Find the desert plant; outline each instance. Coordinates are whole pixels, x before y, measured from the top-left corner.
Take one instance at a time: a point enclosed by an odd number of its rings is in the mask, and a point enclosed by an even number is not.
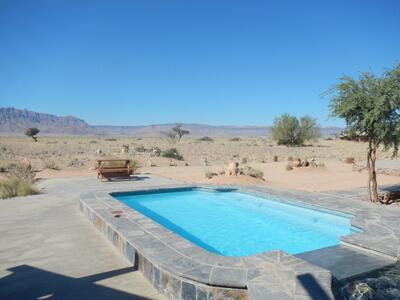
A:
[[[274,155],[273,158],[273,162],[278,162],[278,156]]]
[[[287,114],[283,114],[283,115],[275,119],[272,128],[272,135],[273,139],[277,140],[278,145],[295,146],[299,146],[303,145],[305,141],[311,140],[320,137],[320,130],[316,123],[316,120],[308,116],[304,116],[299,119],[297,117]]]
[[[15,164],[10,164],[8,168],[8,176],[10,177],[14,177],[27,182],[33,182],[36,175],[36,174],[29,163],[13,163]]]
[[[211,179],[213,176],[217,176],[218,174],[214,172],[208,171],[205,172],[205,176],[207,179]]]
[[[46,159],[44,162],[43,167],[43,169],[58,170],[60,170],[60,168],[54,160],[50,159]]]
[[[242,174],[256,178],[258,178],[262,179],[264,175],[264,173],[260,170],[253,168],[249,166],[244,167],[246,168],[242,168],[240,173],[242,173]]]
[[[174,133],[175,132],[178,138],[178,142],[180,142],[181,138],[185,135],[187,135],[191,132],[188,130],[183,129],[181,124],[179,124],[177,125],[171,129]]]
[[[246,157],[243,157],[241,163],[244,164],[248,163],[249,161],[250,160]]]
[[[159,157],[161,154],[161,149],[158,147],[152,147],[151,150],[151,155],[156,156],[154,157]]]
[[[293,166],[291,162],[288,162],[286,166],[285,165],[285,169],[289,171],[292,170],[293,170]]]
[[[236,142],[240,141],[241,139],[238,137],[234,137],[229,140],[229,141]]]
[[[400,63],[394,69],[386,71],[382,76],[377,76],[371,73],[361,73],[358,79],[347,76],[341,78],[339,83],[330,89],[326,94],[330,95],[330,108],[332,117],[338,117],[344,119],[347,125],[347,131],[351,135],[363,136],[368,142],[367,158],[368,180],[369,197],[371,202],[379,202],[376,169],[376,154],[378,147],[382,145],[385,151],[392,148],[392,157],[397,156],[400,142]]]
[[[11,177],[6,179],[5,179],[0,182],[0,199],[13,198],[11,197],[21,196],[25,196],[34,194],[38,194],[38,190],[34,187],[33,183],[16,177]]]
[[[142,153],[147,151],[147,149],[142,145],[135,147],[135,151],[138,152]]]
[[[170,158],[178,160],[183,160],[183,156],[180,154],[176,148],[172,148],[162,151],[161,156],[163,157]]]
[[[164,132],[161,133],[165,136],[165,137],[168,143],[173,144],[177,143],[178,137],[176,133],[177,132],[175,132],[171,130],[170,131]]]
[[[37,134],[41,131],[38,128],[34,127],[32,128],[28,128],[25,133],[26,136],[31,137],[36,143],[37,141]]]
[[[203,137],[198,139],[198,141],[213,142],[214,141],[211,137],[205,136]]]

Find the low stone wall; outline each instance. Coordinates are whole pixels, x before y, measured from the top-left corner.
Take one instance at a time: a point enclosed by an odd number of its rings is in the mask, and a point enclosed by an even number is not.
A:
[[[86,218],[94,225],[96,229],[100,231],[133,266],[140,271],[159,292],[171,299],[183,299],[206,300],[210,299],[233,300],[245,300],[249,299],[248,292],[246,289],[242,289],[228,288],[208,285],[186,279],[170,273],[154,263],[143,255],[139,250],[122,235],[111,224],[107,222],[103,215],[101,216],[89,207],[84,201],[80,201],[80,209]]]

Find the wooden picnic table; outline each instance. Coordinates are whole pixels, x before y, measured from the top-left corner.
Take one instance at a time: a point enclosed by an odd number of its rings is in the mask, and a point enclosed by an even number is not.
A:
[[[102,180],[106,179],[110,180],[112,178],[128,178],[130,181],[130,175],[133,175],[134,169],[130,165],[131,159],[97,159],[97,164],[96,168],[97,174],[97,178]]]

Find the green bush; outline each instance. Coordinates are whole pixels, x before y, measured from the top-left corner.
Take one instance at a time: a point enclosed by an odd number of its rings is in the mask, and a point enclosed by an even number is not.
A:
[[[141,152],[142,153],[147,151],[147,149],[142,145],[138,146],[135,148],[136,153],[137,152]]]
[[[161,153],[161,156],[164,157],[170,158],[182,161],[183,160],[183,156],[180,154],[176,148],[171,148],[166,150]]]
[[[0,199],[12,198],[13,197],[20,196],[24,196],[36,194],[39,192],[34,186],[33,183],[16,177],[11,177],[9,178],[4,180],[0,182]]]
[[[214,141],[211,137],[205,136],[203,137],[198,139],[198,141],[213,142]]]
[[[303,145],[305,141],[312,140],[320,137],[320,130],[317,125],[316,120],[308,116],[304,116],[299,119],[295,116],[291,116],[288,114],[284,114],[274,120],[274,124],[272,128],[272,135],[274,139],[278,141],[278,145],[295,146],[299,146]]]
[[[241,140],[239,137],[235,137],[233,138],[232,138],[228,141],[237,142]]]

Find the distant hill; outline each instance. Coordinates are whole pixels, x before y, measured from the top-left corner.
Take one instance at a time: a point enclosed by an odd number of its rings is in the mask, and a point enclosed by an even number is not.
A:
[[[125,135],[140,136],[144,137],[149,136],[159,136],[177,124],[160,124],[137,126],[110,126],[106,125],[98,126],[89,125],[84,120],[71,116],[62,117],[44,113],[40,113],[13,108],[0,108],[0,134],[19,135],[24,134],[25,130],[30,127],[36,127],[40,129],[40,134],[49,135]],[[183,124],[184,128],[190,131],[190,135],[195,137],[206,136],[214,137],[219,136],[231,137],[235,136],[239,137],[250,136],[266,136],[270,134],[270,126],[216,126],[200,124]],[[334,126],[327,128],[321,128],[322,136],[330,136],[343,130]]]
[[[13,108],[0,108],[0,132],[10,134],[23,134],[27,128],[34,127],[40,128],[40,134],[86,135],[95,133],[95,130],[83,120],[70,116],[61,117],[49,114],[35,112]]]

